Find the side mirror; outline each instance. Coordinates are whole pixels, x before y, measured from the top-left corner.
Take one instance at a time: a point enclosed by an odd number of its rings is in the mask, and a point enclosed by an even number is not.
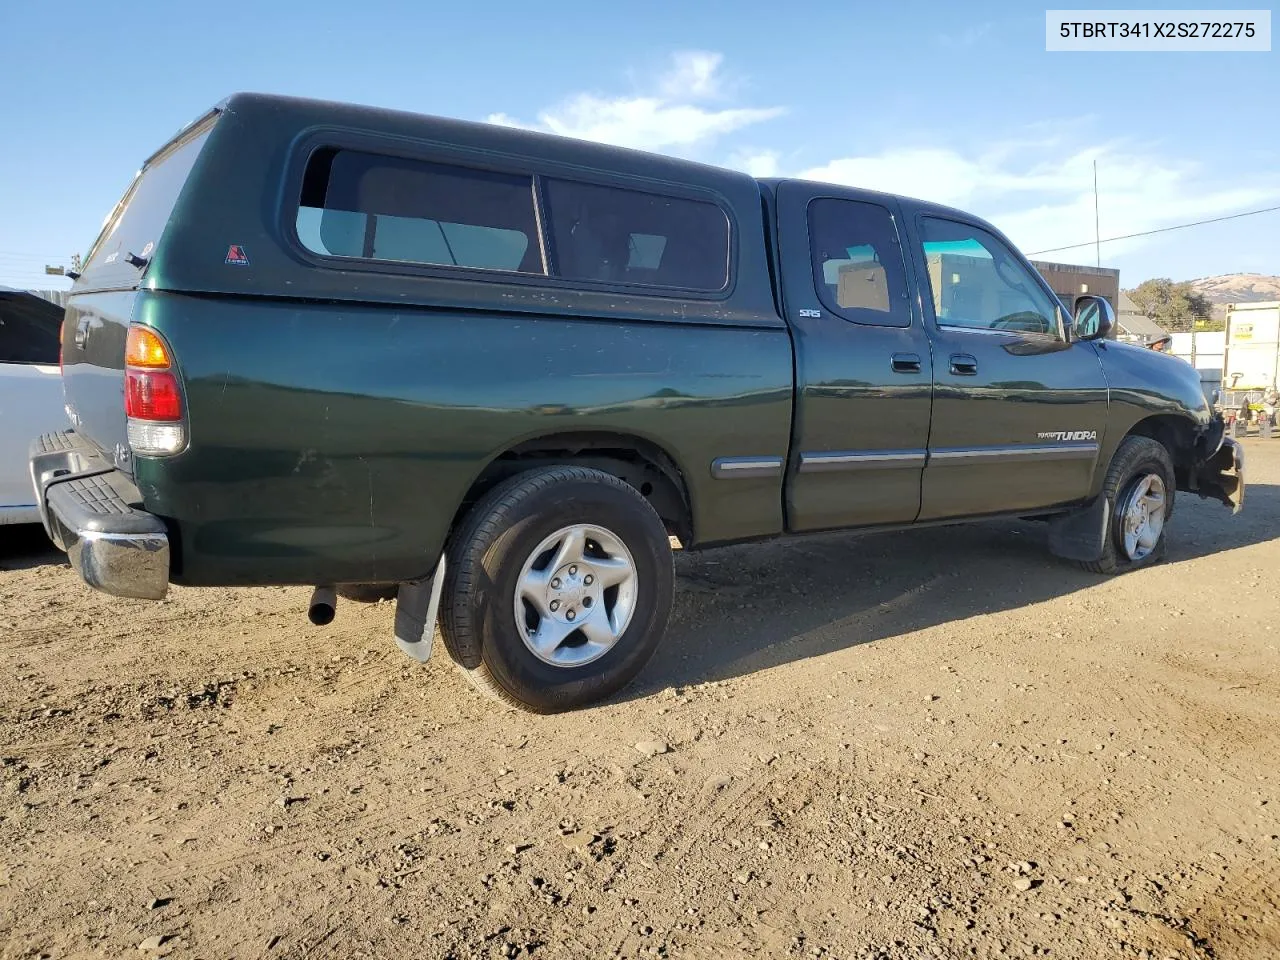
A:
[[[1074,320],[1072,326],[1072,339],[1085,341],[1110,338],[1115,328],[1115,316],[1113,307],[1104,297],[1093,295],[1082,295],[1076,299]]]

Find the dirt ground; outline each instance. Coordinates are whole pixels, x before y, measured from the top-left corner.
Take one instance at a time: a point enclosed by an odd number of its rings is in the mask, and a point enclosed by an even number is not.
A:
[[[1280,957],[1280,441],[1249,440],[1246,512],[1180,496],[1166,563],[1118,580],[1087,575],[1047,556],[1042,524],[1016,522],[859,537],[839,535],[678,556],[678,605],[668,640],[639,682],[613,704],[547,719],[503,710],[478,696],[443,655],[419,667],[391,643],[392,606],[343,605],[328,629],[305,622],[306,589],[177,590],[162,604],[116,600],[84,588],[36,531],[0,533],[0,957],[609,957],[613,956],[1235,958]]]

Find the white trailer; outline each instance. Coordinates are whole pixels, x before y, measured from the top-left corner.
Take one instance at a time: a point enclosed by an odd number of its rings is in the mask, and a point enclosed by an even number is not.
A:
[[[1226,308],[1226,341],[1223,371],[1223,389],[1233,391],[1260,391],[1277,382],[1280,377],[1280,301],[1229,304]]]
[[[1171,336],[1170,353],[1188,362],[1196,369],[1207,397],[1222,386],[1226,347],[1226,333],[1222,331],[1175,332]]]

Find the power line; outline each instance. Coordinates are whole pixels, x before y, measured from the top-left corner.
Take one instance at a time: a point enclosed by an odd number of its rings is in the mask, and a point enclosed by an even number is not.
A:
[[[1091,241],[1037,251],[1026,256],[1038,256],[1044,254],[1076,249],[1104,242],[1113,242],[1147,236],[1181,229],[1225,221],[1272,212],[1280,211],[1280,205],[1214,218],[1193,222],[1181,224],[1096,241]]]

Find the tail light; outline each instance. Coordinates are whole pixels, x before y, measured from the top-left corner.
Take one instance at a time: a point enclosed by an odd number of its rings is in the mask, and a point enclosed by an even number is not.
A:
[[[129,328],[126,341],[125,400],[129,446],[135,454],[149,456],[167,456],[182,452],[187,442],[184,401],[169,348],[155,331],[148,327],[135,325]]]

